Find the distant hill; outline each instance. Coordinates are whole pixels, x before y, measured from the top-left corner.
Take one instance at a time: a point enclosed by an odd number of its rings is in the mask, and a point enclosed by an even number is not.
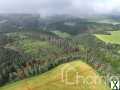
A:
[[[89,19],[83,18],[81,18],[69,16],[68,17],[66,16],[55,16],[43,18],[38,14],[11,14],[7,15],[0,15],[0,32],[12,32],[19,31],[23,30],[21,31],[39,30],[39,31],[44,30],[50,31],[55,30],[53,31],[58,30],[64,32],[66,32],[72,34],[76,34],[90,32],[90,33],[93,32],[101,32],[109,30],[116,30],[120,29],[120,26],[119,25],[115,26],[117,25],[113,25],[110,23],[98,23],[100,22],[96,21],[97,19],[93,22],[94,21]],[[102,20],[104,21],[103,18]]]

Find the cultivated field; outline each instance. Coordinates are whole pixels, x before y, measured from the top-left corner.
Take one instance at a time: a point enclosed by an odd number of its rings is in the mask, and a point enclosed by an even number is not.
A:
[[[97,34],[95,34],[96,37],[103,41],[107,43],[120,44],[120,31],[113,31],[112,30],[111,35]]]

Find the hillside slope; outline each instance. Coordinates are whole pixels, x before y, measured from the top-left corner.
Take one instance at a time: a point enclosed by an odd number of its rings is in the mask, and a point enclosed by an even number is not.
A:
[[[74,61],[69,63],[63,64],[61,65],[52,70],[45,73],[41,75],[31,78],[21,81],[17,82],[13,84],[7,85],[4,87],[0,88],[0,90],[109,90],[103,83],[102,81],[102,83],[98,83],[98,81],[95,85],[94,81],[96,76],[99,80],[100,78],[95,71],[91,67],[84,63],[80,61]],[[76,75],[82,76],[85,78],[83,79],[76,79]],[[93,78],[89,79],[90,83],[87,83],[87,79],[86,78],[89,76]],[[82,82],[84,81],[85,83]],[[86,81],[84,80],[86,79]]]

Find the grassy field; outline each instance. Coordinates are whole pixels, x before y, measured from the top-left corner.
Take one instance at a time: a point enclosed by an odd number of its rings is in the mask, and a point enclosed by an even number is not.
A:
[[[71,36],[71,35],[65,32],[56,31],[52,31],[52,32],[62,38],[67,38]]]
[[[27,33],[11,33],[7,34],[7,36],[12,37],[14,40],[15,38],[14,42],[7,44],[5,47],[19,51],[23,51],[25,54],[29,54],[29,55],[34,57],[37,58],[45,57],[46,55],[46,57],[50,56],[50,58],[52,54],[53,55],[55,53],[61,53],[62,51],[63,50],[57,47],[57,46],[52,44],[47,41],[43,41],[38,39],[33,38],[33,36],[30,37],[28,33],[28,35],[24,35]]]
[[[111,35],[107,35],[99,34],[95,34],[96,37],[103,41],[107,43],[118,44],[120,44],[120,31],[113,31],[112,30]]]
[[[43,74],[38,76],[35,76],[35,77],[20,81],[13,84],[7,85],[1,88],[0,89],[1,90],[110,90],[103,84],[103,80],[101,83],[98,83],[98,79],[96,83],[93,81],[95,81],[95,77],[96,77],[100,80],[101,80],[99,76],[98,74],[97,76],[97,74],[94,69],[93,69],[88,65],[84,63],[79,60],[80,61],[74,61],[69,63],[63,64],[59,66],[54,69]],[[81,78],[76,79],[76,75],[83,76],[84,78],[85,79]],[[88,80],[87,76],[90,76],[89,80]]]
[[[38,53],[38,51],[42,48],[49,48],[50,46],[48,42],[38,40],[26,39],[27,40],[22,40],[19,45],[26,53],[34,54],[32,53]]]
[[[53,53],[57,53],[60,52],[58,53],[62,52],[62,50],[58,48],[54,45],[53,45],[46,41],[34,40],[27,39],[22,41],[21,41],[19,45],[20,48],[24,50],[25,53],[29,54],[34,57],[39,58],[41,58],[42,55],[44,57],[50,55],[48,56],[53,55]]]

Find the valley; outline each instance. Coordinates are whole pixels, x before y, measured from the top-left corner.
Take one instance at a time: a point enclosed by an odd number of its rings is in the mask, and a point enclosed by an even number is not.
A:
[[[120,50],[120,44],[119,46],[120,40],[119,41],[120,34],[120,24],[101,23],[93,22],[88,19],[74,18],[62,18],[57,17],[57,19],[53,18],[45,19],[41,19],[38,15],[33,16],[31,15],[10,15],[12,16],[1,17],[4,19],[9,19],[3,24],[5,25],[0,24],[0,62],[0,90],[57,90],[95,90],[110,90],[108,85],[102,85],[107,82],[102,79],[102,84],[100,84],[96,83],[95,87],[88,87],[91,85],[84,84],[86,85],[81,84],[78,86],[76,85],[70,86],[63,84],[59,79],[61,78],[56,74],[59,74],[62,68],[68,65],[68,70],[74,67],[80,75],[86,76],[93,75],[100,77],[101,76],[107,76],[120,75],[120,53],[117,51]],[[69,75],[71,81],[71,77],[75,77],[73,73]],[[14,21],[13,17],[14,16],[15,20]]]

